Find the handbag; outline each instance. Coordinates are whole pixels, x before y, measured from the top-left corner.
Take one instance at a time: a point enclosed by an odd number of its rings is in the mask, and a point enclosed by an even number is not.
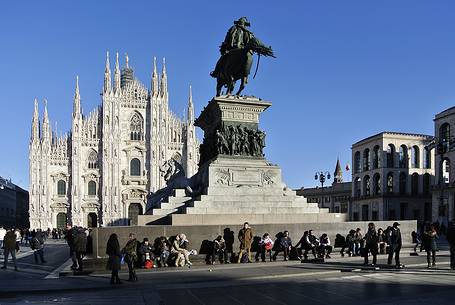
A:
[[[125,255],[122,255],[121,257],[120,264],[125,264]]]
[[[146,260],[144,264],[144,268],[146,269],[150,269],[154,268],[153,262],[150,260]]]

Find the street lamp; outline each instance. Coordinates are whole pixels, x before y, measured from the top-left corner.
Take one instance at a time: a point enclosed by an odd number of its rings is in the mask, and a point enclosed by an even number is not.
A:
[[[323,195],[324,185],[325,181],[330,179],[331,177],[329,172],[328,171],[322,172],[324,171],[320,171],[315,173],[315,180],[319,180],[319,181],[321,184],[321,206],[319,207],[323,207],[324,202],[323,201],[324,197]]]

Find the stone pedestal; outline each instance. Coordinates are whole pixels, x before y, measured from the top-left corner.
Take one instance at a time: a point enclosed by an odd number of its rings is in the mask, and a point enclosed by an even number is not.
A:
[[[329,215],[327,209],[319,209],[316,203],[308,203],[304,197],[298,196],[282,182],[281,169],[276,165],[269,164],[262,151],[265,146],[265,133],[259,129],[260,114],[272,104],[255,97],[222,96],[212,99],[194,123],[204,130],[204,139],[200,149],[200,160],[198,173],[192,178],[192,194],[178,189],[157,207],[153,209],[151,215],[146,215],[140,222],[148,224],[158,223],[178,225],[213,224],[239,224],[245,221],[263,223],[297,223],[315,215],[327,215],[322,218],[330,222],[345,219],[338,214]]]

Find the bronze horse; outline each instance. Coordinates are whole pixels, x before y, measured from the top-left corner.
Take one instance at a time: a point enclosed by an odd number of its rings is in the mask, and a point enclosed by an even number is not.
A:
[[[241,83],[236,95],[240,95],[245,86],[248,82],[248,76],[249,76],[253,60],[253,55],[254,53],[258,54],[258,62],[261,55],[275,57],[272,48],[264,45],[254,35],[242,49],[234,49],[224,55],[221,61],[221,69],[216,77],[217,79],[216,96],[220,96],[223,85],[227,88],[226,93],[227,95],[231,95],[234,89],[235,84],[237,80],[241,80]]]

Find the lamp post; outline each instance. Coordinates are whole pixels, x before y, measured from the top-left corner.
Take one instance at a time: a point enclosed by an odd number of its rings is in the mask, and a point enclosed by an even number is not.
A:
[[[320,171],[315,173],[315,180],[319,181],[321,184],[321,207],[323,207],[324,201],[323,190],[324,192],[324,184],[326,180],[330,180],[331,177],[329,172],[327,171]]]

